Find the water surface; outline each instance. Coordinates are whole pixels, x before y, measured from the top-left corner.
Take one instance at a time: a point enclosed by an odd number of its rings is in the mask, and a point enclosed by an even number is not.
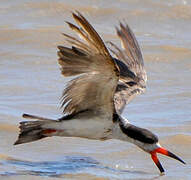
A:
[[[106,1],[97,0],[93,1],[63,1],[59,0],[51,1],[46,0],[40,1],[33,0],[29,1],[19,0],[12,1],[2,0],[0,10],[0,80],[1,84],[0,89],[0,137],[1,141],[0,156],[0,179],[43,179],[47,177],[51,179],[63,178],[68,179],[156,179],[164,180],[169,179],[185,180],[191,179],[191,112],[191,86],[190,80],[191,74],[191,4],[189,0],[157,1],[152,0]],[[148,76],[147,92],[143,95],[136,98],[125,110],[123,115],[136,125],[150,129],[159,136],[162,145],[181,157],[187,162],[185,166],[171,159],[160,156],[161,161],[166,171],[166,176],[160,176],[158,170],[154,165],[149,156],[133,145],[128,143],[115,140],[111,140],[104,142],[75,138],[64,138],[56,137],[17,146],[12,146],[18,135],[18,123],[23,120],[21,116],[23,112],[54,118],[61,117],[61,109],[59,109],[59,102],[62,91],[68,79],[64,79],[61,75],[57,61],[56,46],[64,43],[64,39],[60,32],[71,33],[64,21],[72,21],[71,12],[76,9],[83,13],[101,35],[105,41],[109,40],[120,44],[115,32],[115,26],[121,20],[127,22],[134,31],[142,49]]]

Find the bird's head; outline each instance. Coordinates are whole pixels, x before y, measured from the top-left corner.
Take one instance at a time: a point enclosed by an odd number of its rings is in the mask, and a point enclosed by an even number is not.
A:
[[[163,172],[164,174],[164,170],[157,156],[158,152],[159,153],[177,160],[184,164],[185,164],[185,162],[177,156],[171,152],[164,148],[159,144],[159,140],[157,136],[150,131],[146,129],[135,126],[131,124],[125,119],[121,117],[120,118],[120,122],[119,120],[121,131],[128,136],[127,140],[138,146],[140,148],[146,152],[150,154],[152,159],[162,174]]]

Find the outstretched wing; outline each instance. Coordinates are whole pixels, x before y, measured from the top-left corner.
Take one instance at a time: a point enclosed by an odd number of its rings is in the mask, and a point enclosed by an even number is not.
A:
[[[120,28],[117,28],[117,34],[120,38],[123,50],[119,48],[114,44],[110,42],[111,46],[114,48],[110,50],[112,51],[116,57],[116,59],[115,60],[120,70],[120,77],[115,95],[115,106],[117,111],[121,113],[123,110],[125,105],[131,100],[135,97],[135,95],[142,93],[145,90],[146,86],[146,82],[147,78],[142,55],[140,48],[134,34],[128,25],[123,25],[125,24],[120,23]]]
[[[78,12],[77,13],[73,13],[73,17],[79,26],[79,28],[75,25],[68,22],[69,27],[73,30],[79,35],[82,40],[78,40],[78,39],[68,35],[63,34],[66,38],[66,40],[73,46],[70,48],[62,46],[58,46],[59,51],[58,52],[59,57],[58,61],[61,66],[61,71],[64,76],[69,76],[80,75],[70,81],[63,93],[62,100],[62,105],[64,108],[64,114],[73,114],[89,110],[93,111],[97,113],[107,113],[110,117],[113,115],[114,107],[113,99],[119,77],[119,73],[118,68],[115,63],[110,54],[99,35],[84,17]]]

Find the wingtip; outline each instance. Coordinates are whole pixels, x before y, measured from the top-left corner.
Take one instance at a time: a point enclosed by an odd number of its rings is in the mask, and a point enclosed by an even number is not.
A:
[[[15,141],[16,142],[12,145],[16,145],[21,144],[17,141],[19,140]]]
[[[117,27],[115,27],[116,31],[118,36],[121,37],[121,29],[120,29]]]
[[[59,45],[56,47],[60,50],[62,50],[63,46]]]
[[[23,118],[28,118],[32,116],[30,115],[25,113],[23,114],[22,115]]]
[[[65,23],[69,25],[71,23],[69,21],[65,21]]]
[[[124,28],[124,24],[120,21],[120,28],[123,29]]]
[[[67,38],[68,37],[70,36],[65,33],[60,33]]]
[[[22,114],[23,119],[24,118],[28,115],[24,113],[25,114]]]
[[[79,29],[79,28],[73,24],[67,21],[66,20],[67,25],[73,30],[77,31],[78,33]]]
[[[74,19],[78,19],[79,17],[79,13],[76,9],[75,12],[72,12],[72,15]]]
[[[83,17],[83,15],[77,10],[75,10],[75,11],[78,16]]]

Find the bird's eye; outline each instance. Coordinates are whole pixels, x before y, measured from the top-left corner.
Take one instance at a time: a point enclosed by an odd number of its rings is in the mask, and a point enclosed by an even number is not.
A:
[[[128,82],[126,84],[131,87],[132,86],[136,85],[136,83],[132,81]]]

